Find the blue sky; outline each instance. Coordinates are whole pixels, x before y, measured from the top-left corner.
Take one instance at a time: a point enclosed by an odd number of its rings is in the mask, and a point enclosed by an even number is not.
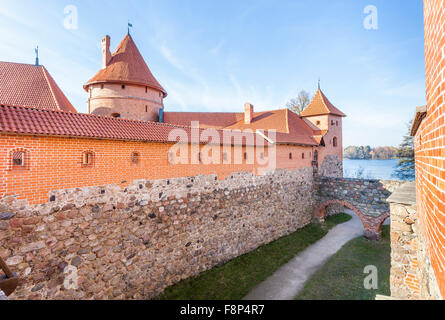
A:
[[[152,72],[169,94],[165,101],[166,111],[242,111],[244,103],[248,101],[255,105],[256,110],[283,108],[287,101],[303,89],[314,93],[320,76],[322,90],[335,105],[348,115],[344,122],[344,146],[368,144],[372,146],[387,145],[398,145],[406,129],[406,123],[414,116],[414,108],[425,103],[424,47],[422,1],[414,0],[359,0],[219,1],[206,0],[108,1],[62,1],[0,0],[0,61],[34,63],[34,48],[39,44],[41,64],[45,65],[70,100],[79,112],[86,112],[87,94],[81,86],[101,68],[101,37],[110,34],[113,50],[125,35],[128,19],[133,24],[132,35]],[[364,9],[368,5],[374,5],[378,10],[378,30],[368,30],[363,27]],[[74,4],[78,11],[78,28],[73,30],[64,28],[64,7]]]

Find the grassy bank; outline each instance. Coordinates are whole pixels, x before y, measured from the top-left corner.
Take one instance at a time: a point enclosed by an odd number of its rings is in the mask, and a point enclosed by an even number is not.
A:
[[[201,274],[197,277],[184,280],[179,283],[168,288],[156,299],[169,300],[201,300],[205,299],[214,300],[237,300],[241,299],[259,283],[263,281],[271,275],[280,267],[289,261],[298,253],[325,236],[329,229],[340,223],[346,222],[352,218],[346,214],[341,214],[326,219],[326,223],[322,225],[318,224],[313,224],[301,229],[290,235],[279,239],[267,245],[262,246],[255,250],[232,260],[222,266],[214,268]]]
[[[377,294],[390,295],[389,283],[390,265],[390,243],[389,226],[383,226],[383,238],[380,242],[370,241],[362,237],[354,239],[349,242],[339,251],[334,256],[329,259],[327,263],[312,276],[296,299],[307,300],[374,300]],[[378,273],[378,290],[366,290],[364,287],[364,280],[367,274],[364,274],[364,268],[369,265],[373,265],[377,267]]]

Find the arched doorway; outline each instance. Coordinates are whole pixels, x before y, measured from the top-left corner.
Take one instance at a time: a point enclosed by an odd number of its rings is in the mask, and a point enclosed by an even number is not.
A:
[[[374,216],[364,215],[362,212],[349,202],[341,200],[329,200],[324,202],[320,205],[314,208],[314,217],[319,221],[324,221],[326,214],[325,215],[326,208],[330,205],[341,205],[353,211],[360,219],[363,225],[365,237],[371,240],[380,240],[382,233],[382,226],[386,219],[389,217],[390,213],[388,212],[379,216]]]

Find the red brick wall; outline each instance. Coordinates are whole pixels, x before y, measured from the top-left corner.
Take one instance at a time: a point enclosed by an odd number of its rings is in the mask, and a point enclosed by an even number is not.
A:
[[[423,121],[415,137],[416,163],[417,202],[422,235],[427,249],[427,253],[432,265],[442,296],[445,297],[445,127],[444,123],[445,107],[444,101],[445,93],[445,0],[424,0],[425,38],[426,80],[427,106],[427,116]]]
[[[136,179],[159,179],[200,175],[217,174],[219,179],[224,179],[232,173],[250,171],[259,174],[261,167],[257,164],[249,164],[244,161],[240,164],[217,164],[205,165],[201,164],[177,165],[170,164],[168,160],[168,154],[171,144],[70,138],[54,137],[42,137],[18,135],[0,135],[0,198],[9,195],[17,195],[22,199],[26,199],[32,204],[48,202],[49,191],[63,189],[110,184],[116,184],[126,186]],[[276,153],[278,168],[295,169],[311,166],[312,147],[286,146],[277,146]],[[15,170],[11,168],[11,152],[18,149],[27,151],[27,165],[26,169]],[[94,165],[90,167],[82,167],[82,154],[86,151],[92,151],[94,155]],[[140,160],[138,165],[132,164],[130,155],[134,152],[139,152]],[[301,159],[304,152],[306,159]],[[242,153],[247,152],[244,147]],[[292,159],[288,156],[292,152]],[[232,147],[232,160],[234,152]],[[189,158],[191,154],[189,146]]]

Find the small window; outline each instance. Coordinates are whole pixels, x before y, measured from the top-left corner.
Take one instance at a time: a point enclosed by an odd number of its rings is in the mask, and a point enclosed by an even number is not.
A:
[[[135,165],[139,164],[140,158],[140,154],[137,152],[133,152],[131,156],[131,160],[132,164],[136,164]]]
[[[94,162],[94,153],[90,151],[88,151],[83,153],[82,165],[85,167],[90,166],[92,166]]]
[[[148,87],[145,87],[145,93],[149,92],[148,91]]]
[[[24,166],[25,162],[25,161],[24,157],[25,153],[21,151],[17,151],[13,153],[13,165],[16,166]]]
[[[306,154],[302,153],[302,159],[305,159],[305,155]]]
[[[119,118],[122,116],[118,113],[113,113],[111,116],[114,118]]]
[[[145,109],[146,114],[148,111],[148,106],[146,104]]]
[[[199,151],[198,158],[199,163],[203,162],[202,161],[202,153],[200,152]]]
[[[339,126],[339,122],[337,120],[336,122],[336,126]]]
[[[337,147],[338,144],[337,139],[335,136],[333,139],[333,146],[336,147]]]
[[[289,159],[292,160],[292,153],[289,153]]]
[[[23,151],[16,151],[14,152],[13,153],[13,168],[24,168],[25,166],[25,152]]]
[[[244,160],[247,160],[248,156],[247,158],[247,152],[245,152],[244,155]]]
[[[125,89],[125,85],[122,85],[121,87],[124,91]]]
[[[104,89],[104,84],[101,84],[101,89]]]
[[[331,125],[334,126],[335,124],[334,120],[331,120]]]
[[[316,121],[316,125],[318,126],[322,123],[320,121]]]

